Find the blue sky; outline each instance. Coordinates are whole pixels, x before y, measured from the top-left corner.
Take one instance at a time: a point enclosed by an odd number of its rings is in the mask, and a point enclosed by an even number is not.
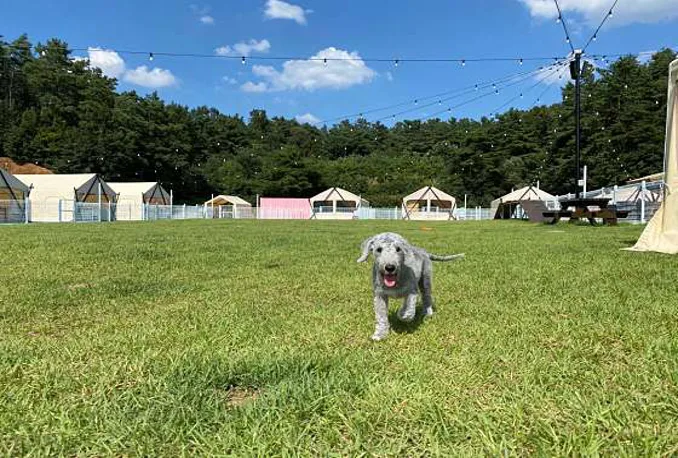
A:
[[[397,58],[459,58],[565,56],[569,50],[551,0],[432,0],[422,1],[392,0],[388,2],[345,0],[341,2],[303,0],[140,1],[97,2],[78,0],[59,2],[40,0],[25,2],[10,0],[3,8],[2,33],[8,40],[26,32],[34,43],[54,36],[66,40],[73,48],[100,48],[89,52],[92,62],[120,80],[119,90],[133,89],[143,93],[155,90],[166,100],[191,106],[208,105],[228,114],[246,115],[254,108],[266,109],[269,114],[323,120],[407,101],[411,104],[375,113],[367,119],[385,118],[395,112],[412,109],[404,118],[419,118],[477,97],[472,94],[425,108],[414,100],[535,69],[551,62],[468,62],[464,67],[458,63],[401,63],[396,67],[393,62],[314,62],[256,61],[255,56]],[[677,0],[620,0],[614,14],[588,52],[606,54],[649,51],[668,46],[676,48]],[[456,117],[488,115],[503,105],[525,107],[532,105],[541,93],[543,103],[558,99],[560,79],[543,73],[524,80],[509,79],[510,87],[497,86],[500,92],[453,109]],[[583,45],[610,7],[611,0],[560,0],[575,45]],[[122,50],[234,55],[235,59],[169,57],[125,54]],[[250,55],[244,66],[238,57],[244,53]],[[87,57],[87,50],[75,54]]]

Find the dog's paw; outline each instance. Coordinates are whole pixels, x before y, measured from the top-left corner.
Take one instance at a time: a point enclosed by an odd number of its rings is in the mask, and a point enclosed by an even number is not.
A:
[[[389,332],[375,332],[371,337],[372,340],[375,341],[379,341],[383,340],[387,337],[388,333]]]
[[[409,322],[413,321],[416,315],[416,309],[410,309],[404,308],[398,310],[397,315],[398,319],[403,322]]]
[[[426,308],[428,309],[424,309],[424,318],[429,318],[433,316],[434,314],[434,312],[432,308]]]

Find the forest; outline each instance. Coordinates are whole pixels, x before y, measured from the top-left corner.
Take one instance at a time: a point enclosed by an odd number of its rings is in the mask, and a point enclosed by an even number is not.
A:
[[[174,192],[176,203],[205,201],[212,193],[239,195],[253,202],[256,195],[269,196],[309,197],[329,186],[340,186],[362,195],[375,206],[397,205],[403,195],[430,183],[456,196],[469,195],[469,205],[488,205],[492,199],[517,187],[539,183],[542,188],[555,195],[574,191],[575,160],[574,87],[570,82],[562,88],[560,102],[524,110],[511,109],[492,117],[477,119],[440,118],[398,121],[391,127],[361,118],[318,127],[279,117],[269,117],[264,110],[255,109],[245,116],[222,113],[211,106],[189,107],[163,101],[156,93],[141,95],[133,91],[118,92],[117,82],[83,60],[74,59],[67,43],[55,38],[43,44],[33,44],[25,34],[9,42],[0,35],[0,154],[20,163],[34,163],[58,173],[98,172],[109,181],[158,181]],[[623,183],[628,179],[662,171],[668,65],[677,55],[672,49],[662,49],[646,59],[626,55],[599,66],[584,64],[582,92],[582,163],[589,167],[589,189]]]

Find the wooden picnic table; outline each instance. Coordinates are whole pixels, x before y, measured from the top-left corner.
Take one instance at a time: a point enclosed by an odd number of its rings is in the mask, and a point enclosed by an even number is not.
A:
[[[616,225],[619,218],[623,218],[628,215],[628,211],[618,211],[615,205],[609,205],[610,198],[577,198],[566,200],[561,202],[561,211],[556,211],[544,212],[543,216],[552,218],[549,224],[556,224],[562,217],[568,217],[570,222],[575,222],[581,220],[586,219],[593,225],[597,225],[596,219],[603,219],[603,224]]]

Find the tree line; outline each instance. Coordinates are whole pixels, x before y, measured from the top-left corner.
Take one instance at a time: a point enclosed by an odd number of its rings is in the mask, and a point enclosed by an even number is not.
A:
[[[177,201],[200,202],[212,193],[236,194],[253,201],[255,195],[309,197],[329,186],[341,186],[364,196],[376,206],[397,205],[403,195],[429,183],[457,196],[469,195],[469,205],[487,205],[494,198],[520,186],[539,183],[544,190],[558,194],[574,191],[574,87],[570,82],[562,88],[560,102],[524,110],[511,109],[492,118],[404,120],[390,127],[363,119],[316,127],[281,117],[269,118],[264,110],[252,110],[247,119],[204,106],[192,108],[162,101],[156,93],[141,95],[133,91],[117,92],[117,82],[83,60],[74,60],[65,42],[55,39],[34,46],[25,35],[10,42],[0,37],[0,154],[21,162],[32,162],[60,173],[98,172],[109,181],[158,181],[174,191]],[[662,171],[666,112],[667,68],[677,53],[665,48],[641,63],[633,56],[622,57],[603,68],[584,63],[582,90],[582,163],[589,166],[589,189],[621,183],[630,178]]]

